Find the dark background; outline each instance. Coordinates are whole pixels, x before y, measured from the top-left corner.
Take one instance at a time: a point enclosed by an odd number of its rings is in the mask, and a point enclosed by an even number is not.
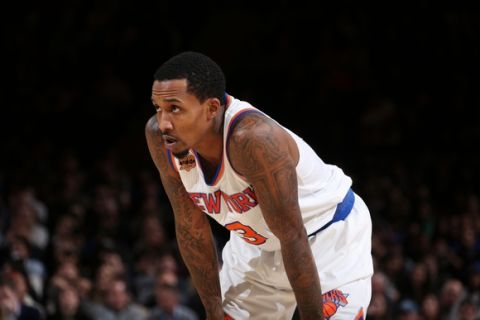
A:
[[[136,149],[128,154],[143,160],[141,127],[152,112],[149,103],[152,74],[165,59],[183,50],[198,50],[211,56],[224,68],[228,84],[228,92],[263,109],[312,143],[326,159],[356,167],[360,158],[371,154],[416,160],[429,153],[440,158],[458,156],[468,159],[479,136],[476,87],[479,68],[478,13],[474,10],[433,6],[423,2],[413,7],[375,11],[371,8],[355,6],[353,1],[344,3],[344,8],[317,7],[309,1],[258,4],[254,9],[239,2],[229,4],[167,1],[149,4],[117,1],[67,1],[56,6],[41,5],[22,7],[7,13],[4,44],[4,81],[1,132],[13,154],[22,148],[27,154],[32,151],[25,147],[42,141],[58,148],[73,147],[87,158],[97,156],[114,144]]]
[[[140,202],[142,190],[134,185],[146,174],[156,175],[146,148],[143,127],[154,110],[149,101],[153,73],[164,60],[184,50],[201,51],[221,64],[226,76],[228,93],[263,110],[309,142],[325,162],[338,165],[353,178],[354,187],[370,207],[377,232],[373,247],[377,270],[388,272],[389,253],[399,251],[405,262],[399,279],[409,278],[412,263],[418,263],[440,243],[446,242],[451,250],[463,261],[461,265],[448,264],[433,278],[430,291],[439,293],[446,279],[459,278],[467,288],[470,280],[463,272],[479,261],[479,226],[475,227],[473,253],[465,256],[461,249],[461,229],[479,219],[479,126],[480,13],[475,8],[419,2],[408,7],[361,6],[354,1],[345,1],[335,7],[310,1],[259,2],[254,5],[238,1],[224,3],[193,1],[132,2],[127,1],[67,1],[55,4],[19,4],[3,14],[2,66],[3,82],[0,99],[0,198],[8,212],[8,195],[20,188],[30,185],[50,209],[50,229],[66,204],[59,204],[57,196],[62,187],[60,176],[64,171],[66,158],[74,157],[89,178],[83,189],[86,194],[102,177],[98,169],[107,159],[126,172],[132,182],[132,198]],[[401,281],[390,275],[400,292],[409,292]],[[404,293],[396,302],[412,296]],[[416,298],[421,303],[425,295]]]

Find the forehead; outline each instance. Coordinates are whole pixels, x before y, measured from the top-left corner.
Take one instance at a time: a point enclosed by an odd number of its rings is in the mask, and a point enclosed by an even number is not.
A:
[[[154,81],[152,88],[152,99],[178,98],[184,97],[188,95],[187,90],[187,79],[176,79],[174,80],[169,80],[157,81],[159,80]]]

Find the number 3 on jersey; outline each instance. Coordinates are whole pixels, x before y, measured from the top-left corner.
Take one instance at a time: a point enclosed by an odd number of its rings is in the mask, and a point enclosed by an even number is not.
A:
[[[267,238],[266,238],[259,234],[250,227],[246,225],[244,225],[239,222],[235,222],[225,225],[225,226],[228,230],[236,232],[236,233],[244,239],[247,243],[255,245],[260,245],[266,242]]]

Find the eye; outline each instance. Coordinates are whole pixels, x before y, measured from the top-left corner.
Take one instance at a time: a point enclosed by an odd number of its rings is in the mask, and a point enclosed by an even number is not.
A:
[[[171,108],[171,112],[173,113],[177,113],[181,110],[180,109],[178,106],[174,105],[172,105]]]
[[[157,105],[154,105],[155,109],[157,113],[162,111],[161,107]]]

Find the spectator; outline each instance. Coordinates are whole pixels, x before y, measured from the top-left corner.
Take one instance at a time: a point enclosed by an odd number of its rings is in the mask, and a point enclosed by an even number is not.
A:
[[[22,298],[17,295],[16,290],[16,284],[11,280],[5,279],[0,280],[0,313],[1,319],[11,320],[41,320],[42,316],[41,312],[37,309],[22,302]]]
[[[468,297],[461,302],[459,308],[458,313],[455,317],[455,319],[462,320],[476,320],[480,319],[480,308],[478,304],[473,301],[470,297]]]
[[[96,320],[140,320],[145,319],[148,315],[147,309],[133,301],[125,279],[121,276],[117,276],[108,283],[103,303],[92,305],[90,305],[89,312]]]
[[[386,320],[391,319],[388,303],[385,295],[379,294],[373,294],[371,300],[370,304],[367,311],[367,315],[368,319],[375,320]]]
[[[67,291],[71,288],[75,288],[75,294],[78,294],[80,299],[83,300],[89,299],[92,291],[92,284],[90,280],[80,275],[77,265],[71,261],[63,261],[58,267],[55,273],[50,279],[47,289],[47,309],[50,314],[58,314],[59,297],[60,293],[65,290]]]
[[[441,313],[445,319],[451,320],[455,319],[458,312],[459,305],[466,297],[467,293],[461,281],[457,279],[448,279],[444,284],[442,288],[440,299],[441,309]]]
[[[11,232],[8,237],[9,238],[10,256],[10,261],[20,270],[25,273],[28,287],[33,299],[40,301],[43,295],[44,284],[46,277],[46,272],[45,267],[42,261],[31,256],[31,247],[29,241],[23,236]]]
[[[158,273],[155,282],[155,286],[156,306],[151,310],[151,314],[148,320],[198,320],[197,315],[190,309],[186,306],[180,303],[180,295],[178,285],[178,279],[176,274],[168,270]]]
[[[439,301],[436,295],[432,294],[427,294],[429,295],[426,295],[422,302],[421,309],[422,320],[433,320],[440,319],[440,308]]]
[[[47,6],[29,6],[25,11],[20,2],[11,2],[18,14],[5,16],[5,45],[7,84],[0,93],[3,102],[0,112],[0,266],[4,272],[23,270],[27,288],[26,302],[54,313],[59,291],[70,286],[76,288],[83,304],[91,299],[103,304],[109,283],[122,269],[135,286],[130,299],[154,305],[154,275],[161,268],[174,268],[178,277],[181,302],[191,307],[200,317],[204,307],[192,308],[188,271],[173,257],[158,261],[159,252],[146,253],[140,246],[143,217],[155,213],[165,230],[166,243],[173,243],[173,217],[156,174],[144,158],[143,125],[149,111],[145,105],[145,70],[160,58],[183,48],[199,46],[223,60],[229,74],[238,74],[238,82],[229,84],[239,94],[266,107],[322,150],[329,150],[358,181],[357,187],[371,208],[374,226],[372,247],[377,275],[372,288],[372,312],[382,311],[386,301],[394,319],[399,316],[400,302],[412,293],[409,276],[415,264],[425,262],[430,283],[426,290],[417,290],[416,299],[421,317],[436,309],[432,292],[436,293],[442,318],[458,319],[462,302],[466,297],[480,306],[479,238],[480,234],[480,156],[473,151],[480,140],[477,86],[479,43],[478,12],[457,6],[438,6],[421,0],[408,11],[385,16],[356,5],[339,13],[314,8],[312,2],[301,8],[294,1],[282,1],[268,10],[260,1],[247,26],[232,25],[229,21],[245,19],[245,13],[233,1],[214,7],[194,2],[185,25],[167,16],[159,22],[153,19],[160,5],[158,1],[138,4],[76,1],[59,3],[53,15]],[[104,266],[97,257],[105,237],[121,250],[124,267]],[[301,112],[284,113],[307,91],[305,104],[322,112],[321,126],[315,117],[303,117]],[[229,39],[233,36],[249,36],[243,47],[224,45],[216,39]],[[149,41],[152,22],[161,24],[163,42]],[[168,9],[177,10],[183,3],[167,0]],[[468,314],[471,306],[465,301],[463,311]],[[204,7],[206,15],[197,14]],[[217,28],[222,22],[229,27]]]
[[[400,303],[398,312],[400,320],[419,320],[421,319],[419,313],[418,306],[413,300],[407,299],[403,299]]]
[[[46,319],[49,320],[95,320],[81,309],[81,298],[78,292],[74,287],[66,286],[60,290],[57,299],[57,307],[54,309],[57,310]]]

